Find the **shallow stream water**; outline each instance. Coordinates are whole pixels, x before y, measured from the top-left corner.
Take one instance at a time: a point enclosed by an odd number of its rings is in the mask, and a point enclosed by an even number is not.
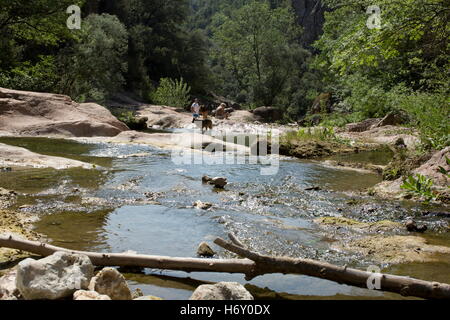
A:
[[[374,263],[366,257],[330,249],[333,237],[313,222],[314,218],[326,216],[343,216],[367,222],[390,220],[404,222],[409,216],[421,220],[423,210],[447,210],[443,208],[426,207],[407,202],[381,201],[365,195],[363,191],[381,181],[379,175],[323,166],[318,161],[303,161],[285,158],[281,161],[278,173],[273,176],[260,176],[261,164],[193,165],[177,165],[172,161],[171,152],[142,145],[85,144],[74,141],[39,138],[0,138],[0,142],[23,147],[35,152],[74,159],[96,164],[97,170],[72,169],[59,171],[50,169],[23,169],[0,173],[0,187],[17,191],[21,194],[14,208],[40,216],[35,225],[36,231],[43,234],[55,245],[80,250],[103,252],[124,252],[130,250],[143,254],[161,255],[179,257],[195,257],[198,244],[203,241],[211,243],[217,237],[226,238],[227,232],[232,232],[252,249],[267,254],[317,259],[341,265],[347,265],[364,269]],[[142,274],[125,273],[131,288],[141,288],[144,293],[167,299],[188,299],[198,285],[209,282],[234,281],[255,286],[269,298],[303,299],[310,298],[400,298],[400,296],[356,288],[306,276],[288,275],[265,275],[246,282],[243,275],[211,273],[189,273],[146,269]],[[387,271],[437,281],[450,282],[450,259],[437,263],[382,266]],[[450,245],[449,233],[439,233],[439,225],[446,222],[442,217],[426,221],[433,227],[427,236],[432,243]],[[385,165],[391,154],[380,152],[359,155],[357,159],[347,156],[344,161],[369,161]],[[202,175],[227,177],[229,182],[223,192],[201,182]],[[213,203],[212,209],[204,211],[192,207],[196,200]],[[233,257],[228,253],[213,245],[219,257]],[[322,190],[308,191],[304,189],[318,186]],[[208,157],[221,157],[219,153]],[[367,213],[368,205],[373,209]]]

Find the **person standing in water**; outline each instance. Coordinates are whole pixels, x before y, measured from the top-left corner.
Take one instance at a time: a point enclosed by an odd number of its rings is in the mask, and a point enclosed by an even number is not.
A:
[[[199,102],[197,98],[194,101],[194,102],[191,107],[191,111],[193,115],[193,118],[192,123],[194,123],[196,119],[198,119],[200,116],[200,106],[198,102]]]

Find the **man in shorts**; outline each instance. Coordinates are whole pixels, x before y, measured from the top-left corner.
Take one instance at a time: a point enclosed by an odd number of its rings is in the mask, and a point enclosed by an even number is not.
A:
[[[197,98],[196,98],[194,102],[191,107],[191,111],[193,115],[193,118],[192,123],[194,123],[200,116],[200,106],[198,102],[199,102]]]

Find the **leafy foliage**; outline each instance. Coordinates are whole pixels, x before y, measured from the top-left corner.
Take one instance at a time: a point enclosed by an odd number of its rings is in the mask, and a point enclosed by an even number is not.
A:
[[[416,177],[410,176],[405,180],[401,186],[402,189],[406,190],[410,193],[422,197],[424,197],[426,202],[433,200],[438,198],[438,194],[432,191],[433,182],[432,180],[420,174],[416,174]]]
[[[62,51],[59,57],[59,65],[63,71],[59,87],[60,91],[71,96],[77,100],[82,101],[91,100],[100,102],[105,100],[108,96],[122,88],[125,82],[124,75],[127,70],[127,65],[125,61],[128,45],[128,37],[126,28],[119,20],[116,16],[105,14],[99,15],[93,14],[84,19],[82,33],[80,36],[80,41],[72,47]]]
[[[123,112],[117,116],[118,120],[123,122],[132,130],[138,130],[136,131],[147,129],[148,127],[147,122],[146,124],[147,119],[145,118],[138,118],[130,111],[126,111],[128,112]]]
[[[182,77],[180,80],[175,80],[168,78],[162,78],[159,86],[152,96],[152,101],[158,104],[177,107],[182,108],[186,107],[189,103],[190,99],[190,93],[191,89],[186,82],[185,83]]]
[[[213,17],[213,40],[216,45],[212,53],[214,57],[216,75],[216,82],[225,84],[227,91],[239,101],[257,105],[276,105],[281,102],[285,108],[288,98],[298,92],[295,83],[301,79],[308,53],[298,45],[296,39],[300,36],[300,31],[295,21],[295,16],[291,8],[282,6],[272,9],[267,1],[253,1],[237,9],[233,9],[226,13],[220,13]]]

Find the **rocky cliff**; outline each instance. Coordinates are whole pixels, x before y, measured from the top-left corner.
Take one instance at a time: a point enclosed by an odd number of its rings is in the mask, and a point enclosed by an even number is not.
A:
[[[324,18],[324,14],[327,9],[326,9],[321,0],[292,0],[292,5],[296,13],[298,18],[298,22],[303,28],[303,35],[301,39],[301,44],[308,48],[311,48],[312,43],[318,39],[322,33],[322,28],[325,20]]]

